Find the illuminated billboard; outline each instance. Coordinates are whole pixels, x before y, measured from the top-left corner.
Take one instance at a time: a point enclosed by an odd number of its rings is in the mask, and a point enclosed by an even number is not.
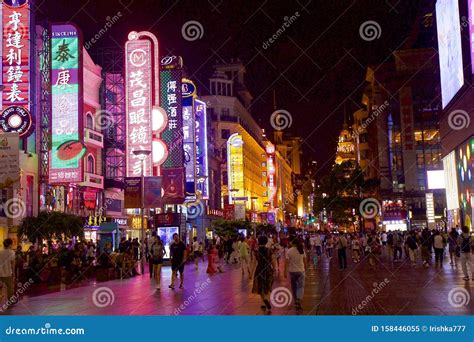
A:
[[[459,209],[459,202],[458,185],[456,167],[456,154],[454,150],[447,155],[443,159],[444,176],[446,189],[446,198],[447,210]]]
[[[268,142],[266,146],[267,164],[267,176],[268,198],[268,202],[270,203],[269,208],[271,211],[275,206],[275,202],[277,193],[276,180],[275,181],[276,174],[275,151],[275,147],[272,143]]]
[[[0,131],[19,133],[20,137],[25,137],[32,133],[32,118],[30,112],[30,81],[29,77],[30,71],[30,7],[28,1],[2,1],[2,8],[1,12],[2,24],[2,36],[3,38],[1,46],[2,58],[2,81],[4,88],[2,92],[2,102],[0,118]]]
[[[436,3],[436,17],[437,25],[438,47],[440,69],[442,104],[444,109],[464,84],[461,39],[461,33],[458,1],[448,0],[438,0]]]
[[[245,194],[244,183],[243,160],[243,137],[237,133],[230,136],[227,142],[227,157],[228,177],[229,199],[229,203],[233,203],[233,198],[244,198]]]
[[[196,189],[195,180],[196,176],[195,171],[196,160],[195,139],[195,126],[194,103],[194,99],[196,95],[196,88],[193,82],[190,80],[182,78],[182,107],[183,129],[183,147],[184,153],[185,175],[185,191],[187,196],[194,195]]]
[[[472,202],[473,198],[474,184],[473,176],[474,170],[474,137],[472,137],[456,149],[456,165],[460,206],[464,214],[463,216],[464,220],[463,225],[465,225],[472,229],[472,210],[474,206]]]
[[[165,56],[161,61],[160,79],[161,87],[161,97],[160,102],[162,107],[166,112],[168,116],[168,124],[166,128],[161,134],[161,139],[167,144],[169,152],[167,158],[161,166],[162,169],[167,168],[182,168],[184,164],[183,139],[183,125],[181,93],[182,66],[180,57],[174,56]]]
[[[197,99],[195,101],[195,130],[196,152],[196,175],[197,183],[196,188],[201,194],[204,199],[210,198],[209,197],[208,163],[207,138],[207,130],[206,107],[206,103]]]
[[[427,173],[427,177],[428,189],[432,190],[435,189],[445,189],[445,187],[444,170],[428,170]]]
[[[141,176],[141,156],[132,153],[137,150],[141,150],[152,151],[152,124],[151,120],[152,100],[152,54],[151,41],[144,39],[127,40],[125,47],[126,85],[126,149],[127,177]],[[144,175],[152,175],[152,155],[144,156]]]
[[[470,48],[471,64],[471,71],[473,75],[474,73],[474,21],[473,23],[474,17],[474,0],[468,0],[468,15],[469,35]]]
[[[82,112],[82,48],[79,30],[73,24],[52,24],[51,29],[51,91],[52,97],[50,165],[49,178],[50,183],[75,183],[83,181],[82,163],[81,159],[85,152],[83,141]]]

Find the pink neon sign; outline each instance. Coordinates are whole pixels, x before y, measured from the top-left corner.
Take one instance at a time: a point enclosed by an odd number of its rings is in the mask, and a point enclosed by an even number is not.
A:
[[[152,56],[151,43],[148,39],[128,40],[125,47],[126,51],[126,106],[127,158],[127,177],[141,176],[141,158],[132,152],[139,150],[144,150],[151,151],[153,138],[152,133],[151,111],[152,107]],[[152,155],[145,156],[144,167],[144,174],[148,176],[152,175]]]

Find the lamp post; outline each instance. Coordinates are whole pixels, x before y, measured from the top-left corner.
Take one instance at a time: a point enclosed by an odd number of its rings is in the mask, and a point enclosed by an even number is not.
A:
[[[152,152],[148,150],[134,150],[133,153],[135,155],[140,159],[141,163],[141,250],[140,256],[142,276],[145,272],[144,261],[144,253],[145,249],[144,242],[145,235],[144,218],[144,178],[145,174],[144,173],[144,165],[146,157]]]

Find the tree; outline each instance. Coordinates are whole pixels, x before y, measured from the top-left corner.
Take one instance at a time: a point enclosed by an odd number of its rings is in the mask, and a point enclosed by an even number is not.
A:
[[[320,183],[315,192],[314,209],[317,214],[325,209],[327,213],[331,215],[332,222],[338,225],[348,225],[353,221],[354,217],[351,209],[356,208],[356,215],[359,215],[358,210],[360,203],[365,196],[370,195],[374,197],[379,181],[373,179],[365,180],[364,175],[360,167],[354,161],[347,161],[338,165],[336,164],[329,173],[321,178]]]
[[[31,242],[34,243],[42,239],[52,239],[65,240],[77,236],[75,237],[84,238],[83,224],[82,219],[74,215],[58,212],[40,212],[37,217],[25,217],[19,227],[18,234],[19,239],[24,236]]]

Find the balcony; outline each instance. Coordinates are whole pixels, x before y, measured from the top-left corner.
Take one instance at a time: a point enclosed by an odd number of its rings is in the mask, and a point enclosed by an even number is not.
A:
[[[93,146],[97,148],[103,148],[104,146],[104,141],[103,134],[100,133],[94,130],[89,128],[85,128],[84,137],[84,143],[87,145]]]
[[[104,177],[100,175],[92,174],[93,173],[84,172],[84,181],[79,185],[83,186],[92,187],[90,188],[104,189]]]

